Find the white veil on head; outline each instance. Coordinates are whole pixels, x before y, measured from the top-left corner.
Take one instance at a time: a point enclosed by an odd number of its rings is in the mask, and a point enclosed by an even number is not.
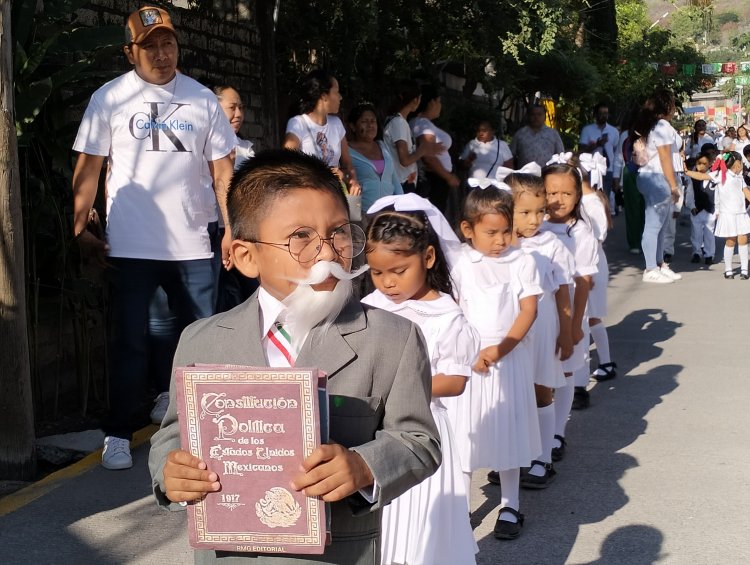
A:
[[[424,213],[433,230],[437,235],[441,248],[450,268],[453,263],[452,259],[460,250],[460,240],[442,213],[428,200],[414,193],[386,196],[377,200],[367,211],[367,215],[373,215],[389,207],[398,212],[420,212]]]

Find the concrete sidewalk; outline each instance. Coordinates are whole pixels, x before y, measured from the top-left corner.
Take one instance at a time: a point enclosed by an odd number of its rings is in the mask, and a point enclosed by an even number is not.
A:
[[[678,248],[673,266],[685,279],[670,285],[648,285],[641,282],[641,259],[627,254],[621,217],[607,245],[611,271],[609,330],[613,358],[619,365],[619,378],[592,387],[592,408],[575,414],[567,430],[568,450],[565,460],[557,465],[557,481],[546,491],[522,491],[521,505],[527,521],[521,539],[500,543],[491,535],[501,491],[485,481],[486,472],[476,472],[472,497],[473,520],[479,547],[478,564],[545,564],[723,564],[750,563],[750,492],[746,470],[750,465],[750,451],[744,441],[749,421],[750,384],[745,374],[750,282],[722,279],[722,267],[689,264],[688,227],[678,225]],[[161,512],[150,495],[146,443],[134,450],[135,468],[125,471],[105,471],[94,459],[51,481],[36,500],[28,490],[10,507],[7,498],[0,501],[0,544],[3,564],[185,564],[193,561],[186,539],[185,514]]]

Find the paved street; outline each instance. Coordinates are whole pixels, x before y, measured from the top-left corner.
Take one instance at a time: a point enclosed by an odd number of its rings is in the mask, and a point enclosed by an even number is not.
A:
[[[747,470],[750,466],[750,451],[746,444],[750,382],[745,372],[750,304],[750,282],[721,278],[722,266],[690,265],[686,226],[678,227],[678,250],[673,268],[685,277],[673,285],[643,285],[640,258],[627,255],[620,217],[608,247],[611,271],[609,332],[613,354],[621,375],[615,380],[592,387],[592,408],[574,415],[568,429],[568,454],[558,466],[558,480],[546,491],[523,491],[521,502],[527,521],[521,539],[511,542],[496,541],[492,535],[500,488],[486,483],[483,471],[475,475],[472,505],[480,564],[648,564],[730,564],[750,562],[750,492]],[[48,486],[49,492],[0,517],[0,544],[3,564],[180,564],[193,562],[186,541],[184,514],[160,512],[150,496],[146,444],[135,450],[135,468],[113,473],[93,464]],[[0,515],[11,507],[0,501]]]

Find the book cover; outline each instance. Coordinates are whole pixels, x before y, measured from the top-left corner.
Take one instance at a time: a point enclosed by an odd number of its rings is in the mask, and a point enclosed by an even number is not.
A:
[[[206,365],[176,368],[177,408],[183,448],[204,460],[210,470],[216,472],[222,485],[220,492],[208,494],[205,499],[188,506],[189,541],[193,548],[256,553],[301,554],[323,554],[328,527],[325,504],[321,499],[308,497],[291,489],[290,481],[298,472],[300,464],[327,436],[327,398],[324,375],[316,369],[289,368],[277,369]]]

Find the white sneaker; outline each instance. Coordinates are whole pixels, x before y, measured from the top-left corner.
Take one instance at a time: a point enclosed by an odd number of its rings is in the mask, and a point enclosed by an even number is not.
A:
[[[167,411],[169,404],[169,392],[162,392],[156,398],[154,407],[150,413],[150,418],[153,423],[159,425],[161,424]]]
[[[664,274],[658,267],[654,269],[644,271],[643,278],[642,277],[643,282],[655,283],[662,284],[667,284],[675,282],[671,278]]]
[[[106,436],[104,440],[104,449],[102,455],[102,466],[111,470],[118,470],[131,468],[133,465],[132,457],[130,451],[130,441],[125,439],[112,436]]]
[[[671,270],[671,269],[666,262],[662,264],[660,269],[661,273],[669,278],[673,281],[680,280],[682,279],[682,275],[678,274]]]

